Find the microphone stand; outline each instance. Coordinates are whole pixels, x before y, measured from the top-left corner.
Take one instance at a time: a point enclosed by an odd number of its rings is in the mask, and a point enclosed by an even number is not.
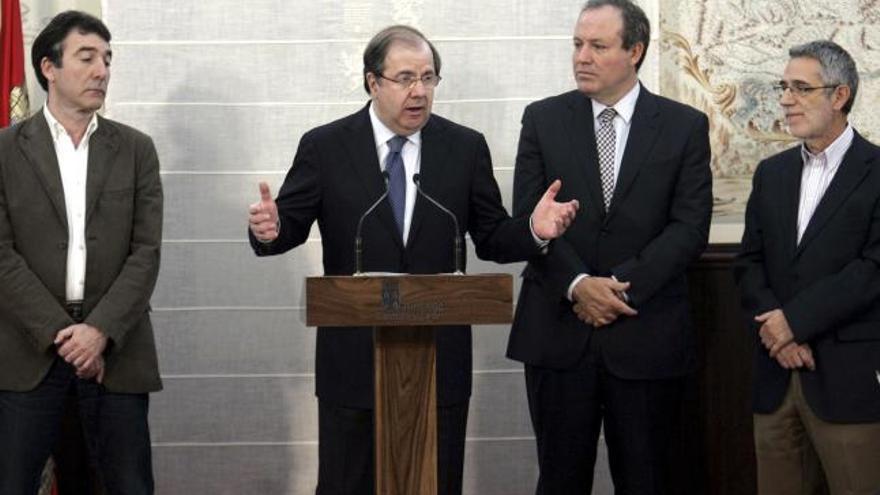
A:
[[[452,274],[459,275],[464,275],[462,262],[463,258],[462,239],[461,239],[458,221],[456,215],[422,190],[420,186],[420,174],[414,174],[413,181],[416,187],[418,194],[425,198],[439,209],[451,217],[454,225],[454,262],[455,270]]]
[[[357,225],[355,239],[355,269],[354,276],[363,276],[362,265],[363,242],[362,239],[362,229],[365,218],[370,215],[387,196],[389,191],[388,187],[389,175],[387,171],[382,171],[385,188],[384,192],[380,196],[360,217]]]

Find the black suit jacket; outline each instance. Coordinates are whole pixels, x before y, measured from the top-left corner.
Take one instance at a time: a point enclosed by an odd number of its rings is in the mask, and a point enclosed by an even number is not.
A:
[[[250,234],[251,243],[258,256],[284,253],[307,240],[313,221],[317,220],[321,232],[324,270],[326,275],[351,275],[355,267],[353,248],[358,217],[385,191],[367,106],[357,113],[310,131],[302,137],[296,156],[277,198],[281,227],[279,238],[269,244],[261,244]],[[499,189],[493,175],[489,151],[483,135],[433,114],[422,130],[420,174],[422,189],[456,214],[460,226],[469,233],[479,257],[500,262],[520,261],[539,252],[529,230],[528,214],[523,219],[511,220],[502,205]],[[450,272],[454,270],[453,241],[454,230],[451,219],[421,197],[415,203],[408,240],[405,247],[396,228],[390,206],[385,202],[365,221],[363,229],[363,270],[368,271],[402,272],[419,274]],[[316,366],[317,397],[343,406],[369,408],[373,406],[373,370],[372,331],[368,328],[318,328]],[[469,326],[437,329],[438,405],[459,404],[469,398],[471,382],[471,336]]]
[[[803,392],[814,413],[826,421],[855,422],[880,421],[880,283],[880,149],[857,134],[804,232],[801,242],[797,244],[797,221],[800,185],[803,164],[799,146],[763,160],[756,170],[746,213],[746,222],[736,274],[748,318],[772,309],[782,309],[798,343],[810,344],[816,363],[816,370],[800,372]],[[758,324],[749,325],[756,337],[754,402],[755,412],[768,413],[778,408],[786,392],[791,373],[777,364],[758,340]]]
[[[533,365],[561,369],[576,365],[591,338],[605,339],[602,346],[606,366],[619,378],[648,379],[681,375],[694,367],[695,359],[685,275],[686,266],[701,253],[707,242],[712,203],[708,121],[705,115],[690,107],[652,94],[643,87],[640,91],[610,208],[605,212],[602,198],[591,100],[576,90],[531,104],[524,113],[516,165],[514,189],[514,214],[532,209],[545,186],[558,177],[564,182],[559,200],[578,199],[582,205],[577,218],[562,238],[553,241],[546,256],[531,260],[522,274],[524,278],[508,348],[508,357]],[[615,277],[632,284],[628,294],[639,315],[621,318],[599,331],[577,319],[567,298],[567,289],[578,273]]]

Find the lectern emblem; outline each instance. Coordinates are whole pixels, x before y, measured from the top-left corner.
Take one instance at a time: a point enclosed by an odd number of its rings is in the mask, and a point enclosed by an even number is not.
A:
[[[383,280],[382,285],[382,304],[384,312],[390,312],[398,310],[400,307],[400,299],[399,284],[397,280]]]

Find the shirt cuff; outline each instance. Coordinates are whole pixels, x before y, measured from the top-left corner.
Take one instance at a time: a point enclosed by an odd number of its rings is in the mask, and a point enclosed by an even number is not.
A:
[[[540,248],[542,253],[545,254],[550,241],[542,239],[535,233],[533,226],[533,220],[530,215],[529,222],[529,226],[530,232],[538,248]]]
[[[569,286],[566,295],[569,301],[574,302],[573,293],[574,289],[579,282],[583,279],[591,275],[582,273],[576,276]]]

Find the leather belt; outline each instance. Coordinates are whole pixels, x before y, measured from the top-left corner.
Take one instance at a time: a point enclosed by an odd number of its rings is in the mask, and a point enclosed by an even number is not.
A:
[[[81,302],[69,302],[65,304],[65,308],[69,316],[77,323],[82,323],[84,319],[83,310],[83,306]]]

